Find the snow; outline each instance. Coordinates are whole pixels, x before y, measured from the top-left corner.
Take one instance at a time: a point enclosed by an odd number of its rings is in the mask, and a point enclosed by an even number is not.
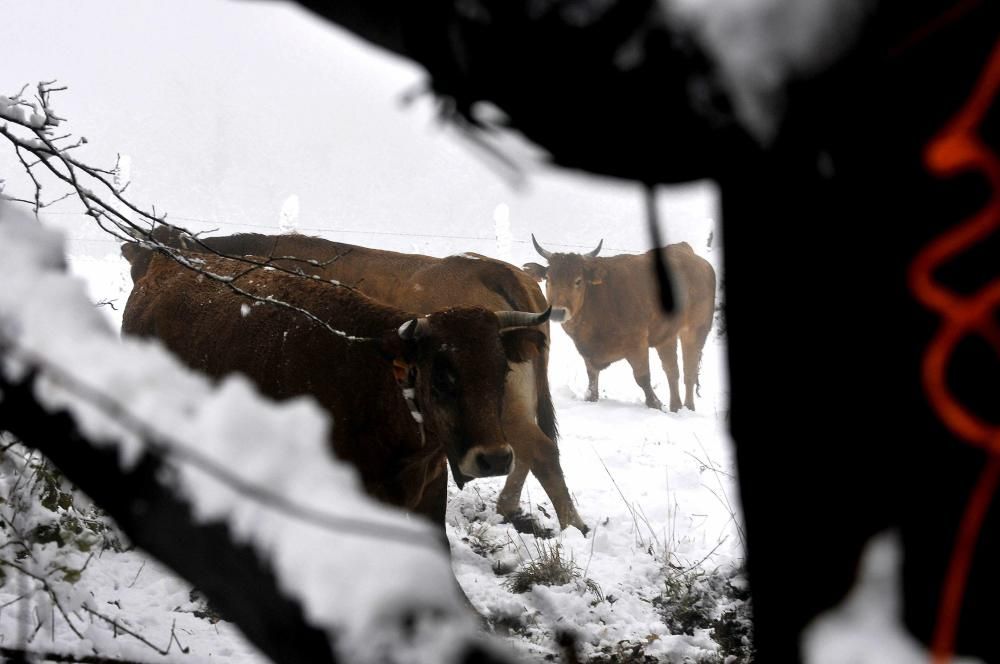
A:
[[[283,204],[280,212],[278,225],[281,233],[293,233],[297,232],[299,220],[300,204],[298,195],[292,194],[287,198]]]
[[[615,364],[601,374],[601,401],[586,403],[587,373],[569,337],[556,325],[552,327],[550,380],[560,425],[561,462],[581,515],[593,530],[586,538],[571,527],[556,537],[569,556],[615,601],[592,604],[593,597],[576,586],[540,587],[524,595],[513,595],[502,588],[504,578],[494,575],[492,562],[476,554],[464,539],[472,529],[477,539],[508,543],[496,557],[509,564],[537,557],[535,537],[516,534],[508,525],[497,523],[490,509],[503,481],[479,479],[452,497],[447,516],[456,572],[471,600],[487,614],[536,616],[537,626],[527,640],[541,656],[552,651],[551,630],[562,625],[573,627],[590,653],[632,638],[650,641],[645,653],[662,658],[707,655],[716,647],[708,637],[672,635],[651,600],[662,593],[668,563],[686,568],[704,559],[708,568],[734,568],[742,560],[742,546],[732,518],[739,519],[733,457],[724,431],[727,389],[722,364],[723,339],[712,334],[701,370],[702,398],[695,400],[698,411],[669,414],[645,408],[643,394],[625,363]],[[530,477],[522,501],[550,527],[557,529],[556,520],[541,513],[539,507],[553,515],[540,485]],[[655,355],[651,357],[655,390],[664,399],[667,384]],[[469,516],[482,517],[485,505],[486,528]]]
[[[924,664],[929,661],[929,654],[902,626],[901,583],[902,549],[898,534],[888,531],[871,539],[862,555],[858,582],[848,597],[837,607],[817,617],[804,633],[802,645],[811,664],[840,664],[846,662],[861,664]],[[952,664],[978,664],[979,659],[954,657]]]
[[[46,119],[44,114],[38,112],[36,104],[19,99],[0,95],[0,119],[4,119],[36,129],[44,128]]]
[[[125,154],[119,154],[113,176],[113,182],[116,188],[120,191],[124,190],[131,182],[132,164],[132,160],[130,156]]]
[[[495,208],[493,214],[494,225],[496,241],[496,257],[507,262],[511,262],[511,248],[512,238],[510,219],[510,207],[504,203],[500,203]]]

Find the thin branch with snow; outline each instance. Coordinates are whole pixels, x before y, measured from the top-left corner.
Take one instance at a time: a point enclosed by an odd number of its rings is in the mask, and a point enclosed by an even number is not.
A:
[[[129,183],[118,185],[120,172],[120,156],[114,168],[106,169],[92,166],[68,154],[69,150],[88,142],[83,136],[73,145],[62,147],[56,145],[56,141],[69,139],[72,135],[67,133],[57,137],[52,136],[54,128],[66,121],[55,114],[51,106],[51,92],[64,91],[66,87],[54,87],[54,82],[38,83],[36,101],[29,101],[24,98],[26,87],[12,97],[0,96],[0,134],[10,142],[33,186],[34,200],[6,197],[10,200],[30,204],[36,216],[45,208],[75,195],[100,228],[123,243],[136,242],[148,249],[164,254],[183,266],[225,285],[236,293],[258,302],[289,309],[320,325],[331,333],[351,342],[372,341],[367,338],[353,336],[334,328],[307,310],[275,297],[258,297],[234,284],[235,278],[208,271],[176,247],[159,239],[154,232],[157,227],[166,227],[183,241],[193,243],[199,252],[211,254],[246,264],[248,269],[267,268],[341,288],[354,289],[335,280],[326,280],[297,268],[285,267],[286,263],[302,262],[314,267],[322,267],[339,258],[322,261],[285,256],[261,258],[223,253],[209,247],[195,234],[182,227],[167,223],[167,214],[158,215],[154,206],[150,211],[144,210],[123,195]],[[69,186],[71,191],[45,202],[42,195],[43,184],[33,170],[41,164],[57,181]],[[85,178],[92,180],[112,197],[103,196],[84,184]],[[32,154],[37,160],[30,165],[24,157],[25,153]],[[31,136],[23,137],[9,125],[14,125]]]

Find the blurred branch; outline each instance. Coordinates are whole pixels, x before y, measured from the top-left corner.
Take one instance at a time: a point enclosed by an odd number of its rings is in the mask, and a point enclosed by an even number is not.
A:
[[[133,660],[124,660],[120,658],[111,658],[93,655],[78,656],[48,651],[22,649],[6,647],[0,647],[0,656],[7,658],[12,662],[42,661],[75,664],[144,664]]]
[[[121,469],[115,445],[95,445],[83,435],[73,417],[66,412],[48,412],[34,397],[37,370],[15,381],[0,373],[0,389],[4,395],[0,405],[0,423],[24,443],[42,452],[72,481],[107,511],[129,538],[204,591],[223,614],[241,628],[244,634],[275,662],[337,662],[325,632],[307,624],[299,604],[282,594],[272,572],[249,545],[232,542],[226,523],[199,524],[193,516],[190,505],[165,484],[164,464],[148,451],[130,471]]]

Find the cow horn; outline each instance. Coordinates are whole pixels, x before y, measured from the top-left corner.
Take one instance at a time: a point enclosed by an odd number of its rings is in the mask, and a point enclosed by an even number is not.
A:
[[[501,329],[539,325],[548,321],[552,311],[551,306],[543,312],[539,313],[535,313],[520,311],[496,311],[495,314],[499,321],[499,325]]]
[[[587,253],[586,256],[591,257],[596,257],[599,253],[602,247],[603,243],[603,239],[602,238],[597,247],[592,251]]]
[[[548,251],[541,247],[535,238],[534,234],[531,234],[532,241],[534,246],[536,250],[540,255],[548,260],[552,257],[552,252]]]
[[[426,318],[422,317],[409,320],[403,323],[398,329],[399,337],[404,340],[414,340],[419,338],[426,333],[428,324]]]

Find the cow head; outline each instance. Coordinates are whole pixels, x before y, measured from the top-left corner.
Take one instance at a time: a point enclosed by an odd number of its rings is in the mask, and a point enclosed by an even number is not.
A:
[[[428,439],[442,443],[459,485],[467,478],[504,475],[513,468],[514,456],[501,426],[501,415],[505,382],[510,363],[529,361],[545,348],[546,335],[535,327],[547,321],[551,310],[538,314],[523,312],[494,312],[478,307],[462,307],[437,312],[405,322],[398,330],[388,335],[385,346],[393,357],[398,379],[406,372]]]
[[[521,269],[534,279],[537,282],[541,282],[546,280],[547,272],[548,267],[533,262],[529,262],[522,265]]]
[[[603,239],[594,250],[585,254],[565,253],[556,253],[544,250],[532,234],[532,241],[539,254],[548,260],[549,264],[547,268],[534,263],[527,264],[524,268],[538,280],[546,279],[546,295],[553,310],[562,312],[565,321],[569,321],[583,306],[588,288],[602,284],[606,274],[605,268],[597,258],[603,244]]]

